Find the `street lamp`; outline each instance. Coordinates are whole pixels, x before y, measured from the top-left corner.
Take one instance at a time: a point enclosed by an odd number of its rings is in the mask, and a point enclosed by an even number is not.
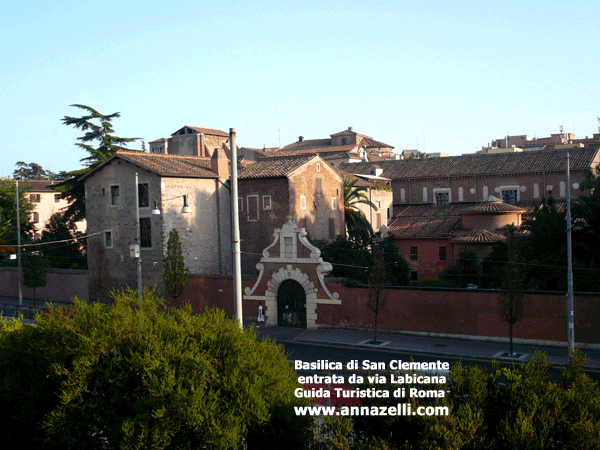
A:
[[[171,198],[162,200],[165,201],[175,200],[176,199],[183,198],[183,205],[181,209],[181,214],[186,214],[191,213],[191,208],[188,204],[187,197],[189,196],[185,195],[182,195]],[[152,211],[153,216],[154,215],[161,215],[161,211],[156,200],[154,202],[154,207]]]

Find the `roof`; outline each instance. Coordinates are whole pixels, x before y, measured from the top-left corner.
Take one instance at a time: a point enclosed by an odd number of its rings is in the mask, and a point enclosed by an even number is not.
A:
[[[311,154],[310,155],[284,156],[266,158],[262,158],[244,168],[238,172],[238,179],[244,179],[267,178],[277,178],[286,177],[294,171],[318,156]]]
[[[198,127],[187,125],[185,125],[170,135],[174,135],[184,128],[189,128],[200,133],[214,135],[218,136],[229,137],[229,134],[221,130],[208,128]]]
[[[505,241],[506,237],[502,234],[494,232],[487,230],[479,230],[473,232],[467,233],[450,239],[451,242],[455,242],[477,244],[489,244],[501,242]]]
[[[305,149],[321,147],[326,147],[331,146],[331,139],[327,138],[325,139],[317,139],[298,141],[291,144],[285,146],[281,148],[281,151],[288,151]]]
[[[566,154],[570,153],[570,170],[586,170],[591,168],[594,163],[600,161],[599,154],[600,150],[596,148],[584,148],[582,149],[556,150],[549,150],[514,153],[486,154],[473,154],[440,158],[396,160],[384,160],[377,162],[384,170],[382,176],[395,180],[427,178],[443,178],[480,175],[484,176],[489,175],[552,172],[564,172],[566,168]],[[372,164],[368,162],[344,164],[344,170],[356,173],[367,173]]]
[[[121,159],[129,162],[141,168],[154,173],[162,177],[189,178],[218,178],[218,175],[210,170],[211,164],[209,159],[189,156],[165,155],[147,153],[130,151],[119,151],[105,162],[95,167],[81,178],[81,180],[96,172],[106,165],[117,159]]]
[[[395,148],[392,146],[375,140],[369,137],[365,137],[361,140],[360,145],[365,147],[368,148]]]
[[[461,222],[460,210],[465,208],[464,202],[441,207],[432,204],[410,205],[398,207],[394,207],[395,211],[400,211],[389,225],[388,230],[398,237],[405,238],[440,238],[447,239],[451,236],[453,231],[458,228]]]
[[[464,209],[459,213],[464,214],[492,214],[515,213],[524,213],[525,209],[519,207],[514,205],[508,204],[493,196],[489,196],[488,198],[476,205]]]
[[[25,189],[29,192],[33,193],[50,192],[55,192],[57,191],[51,187],[63,181],[61,180],[52,181],[46,180],[20,180],[20,189]],[[12,180],[6,180],[12,183],[14,183],[18,180],[10,179]]]

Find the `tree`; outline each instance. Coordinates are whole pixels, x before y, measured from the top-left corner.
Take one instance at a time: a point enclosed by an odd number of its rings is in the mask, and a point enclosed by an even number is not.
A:
[[[500,298],[500,314],[503,320],[509,324],[510,354],[513,355],[513,326],[522,316],[524,308],[524,288],[525,274],[523,268],[519,263],[518,250],[518,241],[517,228],[512,225],[508,227],[506,234],[507,254],[507,260],[502,271],[502,280]]]
[[[185,266],[181,243],[178,231],[174,228],[170,232],[167,244],[167,251],[165,257],[165,263],[163,280],[164,280],[166,290],[175,301],[183,294],[187,286],[189,271]]]
[[[344,218],[347,232],[350,239],[357,242],[370,242],[374,235],[372,227],[364,213],[357,206],[363,204],[368,206],[376,210],[377,208],[369,199],[366,194],[367,190],[367,186],[356,186],[358,179],[351,180],[347,178],[343,178],[344,188]]]
[[[17,248],[17,230],[16,183],[8,181],[0,180],[0,254],[15,253]],[[26,190],[20,183],[19,190],[19,214],[22,243],[31,238],[33,234],[34,226],[31,220],[30,214],[33,208],[26,196]]]
[[[468,287],[470,285],[478,286],[481,273],[481,270],[476,251],[470,248],[464,248],[459,251],[459,254],[455,264],[449,268],[443,271],[440,275],[440,279],[445,280],[449,280],[458,286],[464,288]]]
[[[385,293],[385,288],[387,277],[386,268],[384,262],[384,255],[382,246],[375,249],[374,258],[374,263],[371,269],[369,284],[369,290],[370,288],[368,303],[369,308],[375,313],[373,344],[378,344],[377,337],[378,325],[378,321],[380,310],[384,307]]]
[[[43,179],[47,176],[47,172],[43,168],[42,166],[38,164],[33,162],[28,164],[22,161],[20,161],[15,164],[17,168],[13,173],[13,178],[17,179],[26,180],[36,180]]]
[[[301,448],[311,437],[311,418],[294,416],[293,405],[307,404],[305,400],[296,399],[297,378],[288,363],[281,347],[268,340],[258,340],[254,331],[241,331],[235,321],[226,318],[222,311],[212,310],[202,315],[194,315],[190,308],[165,309],[163,300],[146,290],[140,302],[136,290],[115,294],[113,305],[89,304],[76,300],[70,312],[53,306],[46,314],[37,317],[37,326],[0,322],[0,416],[4,431],[0,436],[2,448],[13,448],[16,441],[22,449],[100,448],[138,449],[142,448],[163,449],[203,448],[220,449],[243,448],[244,440],[249,442],[261,431],[268,432],[276,420],[290,448]],[[282,438],[272,445],[285,445]]]
[[[34,309],[36,306],[36,288],[46,286],[47,282],[47,262],[45,258],[39,255],[30,254],[26,254],[23,260],[23,284],[28,287],[33,288],[33,293]]]
[[[56,185],[56,189],[61,190],[61,198],[68,200],[69,205],[64,212],[69,221],[75,222],[83,220],[85,216],[84,184],[79,178],[97,165],[107,160],[119,150],[126,150],[127,144],[136,141],[140,138],[121,138],[114,135],[112,120],[121,116],[118,112],[108,115],[101,114],[93,108],[85,105],[75,104],[71,106],[84,110],[88,113],[80,117],[65,116],[62,120],[63,124],[71,126],[86,133],[82,136],[78,137],[75,145],[86,151],[90,155],[81,160],[85,164],[86,168],[69,172],[70,178]]]
[[[50,218],[46,224],[40,239],[41,243],[50,243],[40,247],[48,262],[49,267],[68,269],[86,268],[87,264],[85,253],[85,239],[78,239],[83,237],[83,233],[79,232],[73,223],[67,221],[63,213],[55,213]]]

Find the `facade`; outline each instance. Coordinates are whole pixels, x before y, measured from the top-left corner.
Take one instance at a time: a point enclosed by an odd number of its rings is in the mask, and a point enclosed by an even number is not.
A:
[[[274,230],[287,222],[289,216],[301,228],[305,228],[311,239],[330,240],[345,232],[343,202],[343,183],[341,178],[321,157],[314,155],[295,156],[271,158],[263,158],[249,165],[238,173],[239,188],[240,233],[242,240],[242,272],[247,273],[255,273],[255,266],[259,261],[263,250],[272,240]]]
[[[474,249],[480,260],[488,255],[494,245],[505,240],[504,231],[508,225],[520,226],[525,210],[516,206],[507,204],[498,198],[491,196],[481,202],[472,204],[457,203],[444,207],[438,207],[434,205],[410,205],[403,207],[387,229],[393,234],[400,251],[408,263],[411,271],[411,279],[416,280],[435,279],[446,269],[452,266],[463,248]]]
[[[215,149],[225,149],[229,141],[229,134],[220,130],[190,126],[186,125],[172,134],[170,138],[162,138],[149,142],[150,153],[154,154],[187,156],[202,157],[211,157]]]
[[[493,195],[510,204],[522,204],[526,202],[539,202],[550,194],[557,200],[566,199],[566,156],[570,154],[571,195],[576,198],[581,192],[579,188],[589,170],[600,164],[600,149],[592,147],[577,149],[479,155],[475,154],[427,159],[411,159],[399,161],[379,161],[376,166],[381,169],[381,176],[392,179],[395,215],[403,205],[426,204],[444,206],[455,203],[470,203],[479,201]],[[375,164],[364,162],[363,163],[342,165],[343,170],[357,174],[370,174],[375,172]]]
[[[60,198],[60,193],[51,187],[61,181],[33,180],[19,181],[19,189],[26,192],[26,197],[33,207],[31,218],[35,228],[34,233],[34,238],[39,240],[46,224],[52,215],[61,211],[68,206],[68,201]],[[81,221],[76,224],[79,231],[85,232],[86,228],[86,221]],[[14,183],[16,180],[9,180]]]
[[[376,161],[386,159],[394,159],[400,156],[393,153],[393,146],[377,141],[370,137],[353,131],[352,127],[348,127],[348,129],[337,133],[331,134],[330,138],[320,139],[306,140],[303,136],[299,136],[298,141],[283,147],[279,150],[280,154],[318,154],[322,157],[327,160],[330,165],[337,167],[342,163],[351,163],[368,160],[369,161]]]
[[[185,263],[192,274],[227,274],[232,272],[230,233],[230,191],[225,182],[229,176],[228,161],[221,150],[215,150],[211,159],[119,151],[111,158],[84,176],[88,230],[88,262],[91,298],[96,298],[112,287],[137,286],[137,263],[129,248],[137,243],[137,230],[136,209],[139,210],[140,256],[142,263],[142,282],[144,286],[162,286],[163,262],[169,233],[174,227],[178,230],[182,243]],[[181,212],[185,201],[189,207],[190,213]]]

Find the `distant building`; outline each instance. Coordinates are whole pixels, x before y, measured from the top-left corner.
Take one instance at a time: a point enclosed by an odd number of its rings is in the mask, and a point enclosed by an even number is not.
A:
[[[172,134],[170,138],[161,138],[149,142],[150,153],[155,154],[167,155],[190,156],[207,158],[211,157],[215,149],[228,149],[229,134],[223,131],[216,129],[204,128],[186,125]]]
[[[60,193],[51,187],[61,182],[59,181],[35,180],[25,180],[19,182],[19,190],[27,191],[26,196],[27,200],[32,204],[31,220],[35,227],[34,238],[39,239],[48,221],[53,214],[58,213],[65,209],[70,203],[66,200],[60,198]],[[77,229],[82,232],[86,232],[86,220],[76,223]],[[9,180],[10,182],[15,183],[15,180]]]

